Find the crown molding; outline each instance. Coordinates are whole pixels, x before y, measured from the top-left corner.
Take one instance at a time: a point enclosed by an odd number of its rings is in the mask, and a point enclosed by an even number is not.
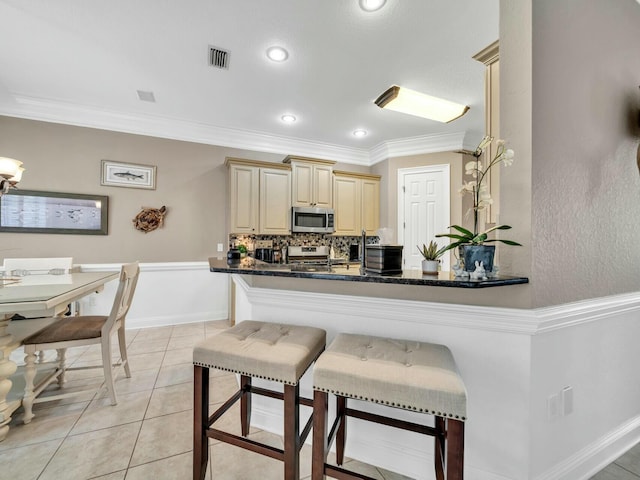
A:
[[[463,149],[466,132],[456,132],[452,133],[428,135],[419,136],[387,141],[380,144],[373,148],[370,152],[370,165],[378,163],[389,158],[447,151],[454,151]]]
[[[340,162],[365,166],[370,166],[392,157],[459,150],[464,148],[465,132],[411,137],[382,142],[370,150],[359,148],[353,148],[296,138],[267,134],[263,132],[222,127],[196,122],[148,114],[132,114],[109,110],[97,107],[20,95],[14,95],[15,103],[0,105],[0,115],[134,134],[226,147],[271,153],[328,159]]]

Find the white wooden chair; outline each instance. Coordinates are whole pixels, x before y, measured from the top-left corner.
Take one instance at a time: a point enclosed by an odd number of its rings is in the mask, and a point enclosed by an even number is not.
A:
[[[66,397],[97,390],[95,388],[42,397],[37,396],[52,382],[58,378],[58,385],[63,388],[65,371],[99,367],[66,368],[64,352],[67,348],[95,344],[100,344],[102,353],[102,366],[104,373],[104,383],[98,387],[99,391],[106,385],[113,406],[118,403],[114,383],[114,379],[119,368],[124,367],[126,376],[131,377],[127,356],[125,336],[125,319],[133,298],[139,274],[139,266],[136,262],[122,265],[118,286],[111,311],[108,316],[75,316],[62,318],[23,340],[25,352],[25,379],[26,383],[23,401],[24,412],[24,424],[29,423],[33,417],[32,404]],[[55,370],[34,386],[36,374],[36,352],[44,349],[57,349],[59,354]],[[117,365],[113,364],[111,354],[111,338],[117,331],[121,360]]]

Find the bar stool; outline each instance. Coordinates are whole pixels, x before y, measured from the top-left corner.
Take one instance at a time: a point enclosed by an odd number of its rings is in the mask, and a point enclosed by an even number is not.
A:
[[[194,373],[194,423],[193,480],[204,480],[209,454],[207,438],[216,439],[284,462],[284,480],[299,480],[299,452],[311,429],[313,414],[300,434],[299,404],[312,406],[312,400],[299,397],[299,380],[324,349],[326,341],[326,332],[318,328],[251,321],[244,321],[196,345],[193,353]],[[284,449],[280,449],[245,438],[249,434],[252,393],[284,400]],[[209,367],[240,374],[240,389],[209,417]],[[211,427],[239,399],[241,403],[241,437]],[[284,393],[252,386],[253,377],[284,383]]]
[[[314,390],[312,480],[321,480],[326,475],[342,479],[374,479],[342,468],[348,416],[428,435],[435,437],[435,470],[437,480],[462,480],[464,459],[464,422],[466,418],[466,390],[458,373],[452,354],[446,346],[413,341],[399,340],[351,334],[338,334],[326,351],[317,360],[313,369]],[[347,398],[358,399],[436,416],[433,427],[366,412],[347,407]],[[336,417],[328,436],[327,425],[328,393],[335,394],[337,402]],[[336,443],[336,458],[338,466],[327,464],[327,454],[335,437]]]

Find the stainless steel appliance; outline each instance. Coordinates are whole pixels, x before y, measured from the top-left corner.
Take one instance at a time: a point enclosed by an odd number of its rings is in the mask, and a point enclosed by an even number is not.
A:
[[[328,246],[288,246],[288,263],[293,264],[327,264],[329,259],[330,249]]]
[[[274,261],[274,252],[272,248],[256,248],[255,251],[255,259],[263,261],[269,263],[273,263]]]
[[[292,207],[292,217],[291,226],[293,233],[333,233],[335,230],[335,224],[334,219],[335,215],[333,209],[314,207]]]

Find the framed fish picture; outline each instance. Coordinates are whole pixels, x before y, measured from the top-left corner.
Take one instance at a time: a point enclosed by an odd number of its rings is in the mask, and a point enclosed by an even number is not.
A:
[[[102,160],[102,168],[101,185],[108,186],[124,187],[148,189],[156,189],[156,166],[116,162],[108,160]]]

